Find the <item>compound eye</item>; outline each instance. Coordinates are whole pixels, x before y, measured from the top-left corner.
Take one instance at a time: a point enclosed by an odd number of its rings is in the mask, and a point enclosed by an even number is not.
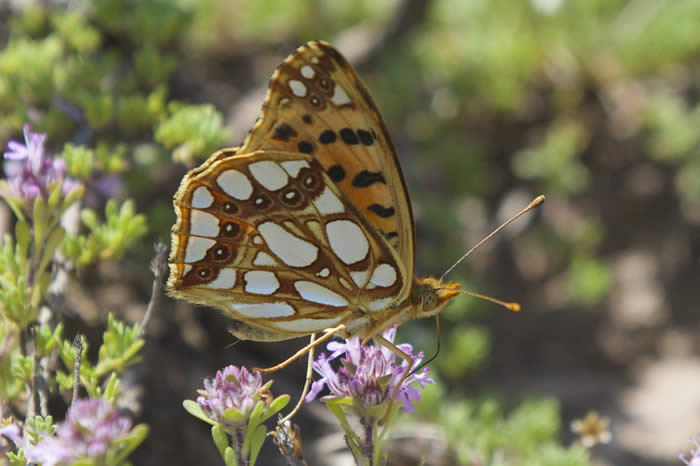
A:
[[[426,309],[431,309],[435,307],[437,303],[437,299],[435,293],[431,291],[431,292],[425,294],[423,300],[423,308]]]

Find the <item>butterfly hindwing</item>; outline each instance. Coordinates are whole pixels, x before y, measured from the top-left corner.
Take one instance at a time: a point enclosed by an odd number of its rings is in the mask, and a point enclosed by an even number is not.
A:
[[[316,41],[302,46],[279,66],[270,81],[261,116],[243,144],[240,154],[260,150],[276,150],[309,154],[318,161],[340,190],[366,219],[396,250],[409,276],[413,275],[414,249],[414,226],[410,203],[391,137],[375,104],[363,83],[344,57],[326,42]]]
[[[398,255],[338,187],[314,157],[306,154],[265,150],[225,157],[221,151],[211,157],[205,166],[187,175],[174,200],[178,218],[172,232],[173,244],[170,259],[171,276],[168,283],[171,293],[178,297],[219,308],[242,323],[243,333],[253,339],[284,339],[319,331],[343,323],[356,329],[370,324],[365,313],[380,312],[407,295],[410,279]]]

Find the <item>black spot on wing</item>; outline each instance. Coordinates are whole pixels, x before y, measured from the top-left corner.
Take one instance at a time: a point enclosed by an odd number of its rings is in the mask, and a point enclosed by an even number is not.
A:
[[[352,181],[352,185],[356,187],[367,187],[373,184],[378,183],[382,183],[386,184],[386,181],[381,172],[370,172],[366,170],[363,170],[356,175]]]
[[[371,133],[365,130],[359,129],[358,128],[357,133],[357,134],[360,140],[363,144],[368,146],[372,144],[373,142],[373,138]]]
[[[285,123],[281,123],[274,128],[274,133],[272,138],[277,140],[286,141],[292,137],[296,137],[297,133],[292,127]]]
[[[352,129],[348,128],[342,128],[339,132],[341,138],[346,144],[350,145],[354,145],[359,144],[359,140],[357,135]]]
[[[345,178],[346,174],[345,170],[344,169],[341,165],[334,165],[328,169],[328,174],[331,179],[336,183],[341,181]]]
[[[337,137],[336,133],[331,130],[324,130],[319,137],[319,141],[323,144],[328,144],[332,143],[336,141]]]
[[[313,153],[313,146],[310,142],[306,141],[300,141],[298,144],[298,151],[302,153],[309,154]]]
[[[398,237],[398,233],[395,231],[391,231],[393,232],[383,233],[384,237],[388,240],[391,240]]]
[[[385,218],[391,217],[395,214],[395,210],[393,206],[387,207],[375,203],[375,204],[370,205],[367,209],[371,211],[380,217]]]
[[[311,124],[312,122],[312,118],[309,114],[305,114],[304,116],[303,114],[302,120],[307,124]]]

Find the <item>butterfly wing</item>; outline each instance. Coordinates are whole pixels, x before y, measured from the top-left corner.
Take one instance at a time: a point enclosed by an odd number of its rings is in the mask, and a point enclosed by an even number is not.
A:
[[[390,134],[369,92],[346,59],[333,47],[323,41],[314,41],[300,47],[283,62],[274,73],[270,82],[260,118],[246,139],[239,153],[243,154],[259,150],[276,150],[309,154],[318,160],[339,189],[396,250],[409,276],[413,276],[414,260],[414,223],[409,198]]]
[[[388,308],[398,299],[406,296],[411,281],[396,251],[392,248],[339,188],[314,157],[301,153],[290,153],[267,150],[244,154],[227,149],[216,153],[202,166],[187,174],[173,200],[178,218],[173,228],[168,289],[176,297],[219,308],[241,322],[239,336],[260,340],[279,340],[313,333],[344,323],[348,326],[348,334],[361,334],[376,320],[372,315]]]

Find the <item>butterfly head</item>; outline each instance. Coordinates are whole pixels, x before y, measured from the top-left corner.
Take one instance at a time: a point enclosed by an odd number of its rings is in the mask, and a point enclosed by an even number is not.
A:
[[[446,282],[431,277],[427,277],[422,279],[415,279],[411,293],[411,299],[414,304],[415,313],[414,318],[422,318],[434,316],[442,310],[452,298],[460,294],[460,286],[458,283]]]

